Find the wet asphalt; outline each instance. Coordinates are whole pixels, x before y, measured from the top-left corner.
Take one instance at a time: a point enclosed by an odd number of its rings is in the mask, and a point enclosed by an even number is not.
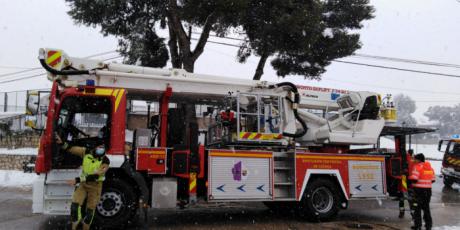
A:
[[[148,229],[233,229],[237,230],[250,229],[346,229],[410,229],[411,219],[408,211],[403,219],[398,218],[398,202],[389,199],[378,201],[374,199],[370,200],[351,201],[347,210],[341,210],[339,214],[335,220],[323,223],[312,223],[299,218],[288,213],[272,212],[263,205],[258,203],[244,204],[211,204],[198,208],[178,210],[152,211],[149,214]],[[6,188],[0,188],[0,229],[41,229],[45,230],[68,229],[69,223],[67,216],[48,216],[31,213],[32,194],[30,189]],[[433,194],[431,204],[431,209],[434,222],[434,226],[460,226],[460,186],[454,184],[453,188],[443,187],[442,179],[438,179],[433,188]],[[145,229],[133,223],[128,229]]]

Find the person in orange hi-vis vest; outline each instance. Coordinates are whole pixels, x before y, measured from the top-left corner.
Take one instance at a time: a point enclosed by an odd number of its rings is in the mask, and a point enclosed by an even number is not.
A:
[[[435,175],[434,171],[429,162],[425,162],[425,156],[421,153],[414,156],[415,163],[412,170],[409,175],[409,180],[411,180],[413,191],[413,200],[412,204],[413,216],[414,225],[413,225],[412,229],[421,229],[422,225],[422,209],[423,211],[423,218],[425,222],[425,226],[427,230],[430,230],[432,227],[432,220],[429,203],[430,203],[432,192],[431,193],[432,184],[435,180]]]
[[[413,149],[409,149],[402,160],[402,167],[403,171],[398,188],[399,194],[399,218],[403,218],[405,214],[405,200],[408,200],[409,206],[410,207],[411,207],[411,203],[412,191],[409,191],[410,183],[410,182],[407,178],[412,169],[413,165]]]

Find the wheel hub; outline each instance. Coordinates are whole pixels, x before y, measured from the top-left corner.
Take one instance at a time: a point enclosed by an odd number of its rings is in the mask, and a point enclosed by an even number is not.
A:
[[[102,194],[100,201],[97,206],[97,210],[101,215],[106,217],[110,217],[114,216],[119,213],[123,206],[123,203],[122,198],[120,194],[116,192],[106,192]]]
[[[314,209],[319,213],[326,213],[332,209],[333,205],[333,196],[330,190],[325,187],[319,187],[314,190],[312,194],[312,204]]]

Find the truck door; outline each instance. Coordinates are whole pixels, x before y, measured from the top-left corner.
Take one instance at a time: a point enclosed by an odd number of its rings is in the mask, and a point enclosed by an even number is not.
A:
[[[99,145],[103,144],[107,146],[106,148],[109,149],[110,143],[110,123],[112,115],[111,112],[111,104],[109,98],[93,97],[72,97],[66,97],[62,102],[56,122],[57,122],[55,130],[56,134],[59,135],[62,140],[74,146],[80,146],[92,149]],[[58,148],[53,152],[53,168],[78,168],[81,164],[81,158],[69,154]]]

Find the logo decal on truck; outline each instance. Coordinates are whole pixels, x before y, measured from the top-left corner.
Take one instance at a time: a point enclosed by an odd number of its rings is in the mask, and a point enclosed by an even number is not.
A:
[[[243,165],[242,161],[238,161],[233,167],[232,169],[233,179],[236,181],[240,181],[245,180],[248,174],[248,170],[247,169],[243,167]]]
[[[234,167],[232,169],[233,179],[236,181],[241,181],[242,177],[242,163],[240,160],[238,163],[234,164]]]

